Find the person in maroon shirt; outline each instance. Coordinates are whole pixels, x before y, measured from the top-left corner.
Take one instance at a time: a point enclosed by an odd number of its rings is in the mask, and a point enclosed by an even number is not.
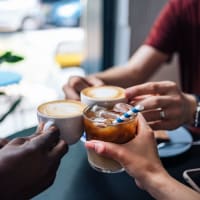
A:
[[[192,94],[200,94],[200,56],[198,56],[200,48],[200,0],[170,0],[165,6],[158,17],[153,26],[148,37],[133,55],[128,62],[122,67],[114,67],[108,70],[91,75],[84,78],[76,76],[69,78],[68,82],[63,87],[66,98],[80,99],[79,94],[82,89],[89,86],[108,85],[116,85],[126,88],[132,86],[134,86],[126,90],[127,97],[131,104],[136,96],[148,94],[152,94],[153,95],[145,99],[140,99],[140,104],[143,104],[145,109],[144,115],[153,129],[173,129],[183,124],[190,124],[194,123],[195,116],[197,105],[196,97]],[[176,84],[168,81],[142,84],[146,82],[159,68],[164,62],[168,62],[174,53],[179,53],[180,62],[181,80],[183,93]],[[156,109],[157,108],[162,108],[162,110]]]
[[[165,7],[156,21],[150,33],[145,42],[145,44],[151,46],[164,53],[170,56],[176,52],[179,54],[180,67],[182,88],[184,92],[200,94],[200,31],[200,1],[196,0],[171,0]]]

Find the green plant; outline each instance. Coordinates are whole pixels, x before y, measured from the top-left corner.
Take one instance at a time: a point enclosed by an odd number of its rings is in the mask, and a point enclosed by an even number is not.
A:
[[[24,60],[24,57],[17,55],[14,54],[10,51],[8,51],[6,52],[1,55],[0,56],[0,64],[4,62],[10,63],[14,63]]]

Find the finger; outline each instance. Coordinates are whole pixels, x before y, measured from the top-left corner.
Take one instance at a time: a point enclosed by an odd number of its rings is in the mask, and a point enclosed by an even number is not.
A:
[[[63,90],[65,94],[65,97],[66,99],[69,98],[76,100],[80,100],[80,94],[79,96],[80,92],[78,91],[77,91],[74,89],[68,86],[64,86],[66,87],[63,87]]]
[[[154,132],[152,130],[145,119],[141,113],[138,113],[138,136],[141,137],[139,135],[145,134],[147,132]]]
[[[37,135],[41,134],[44,128],[45,123],[44,122],[40,122],[36,130],[36,135],[39,134]]]
[[[137,142],[145,141],[147,138],[149,142],[150,140],[154,146],[154,149],[158,149],[156,147],[156,142],[153,130],[152,129],[147,122],[141,113],[138,113],[138,132],[137,137],[132,141]]]
[[[138,103],[145,99],[152,96],[153,95],[140,95],[142,96],[137,96],[131,99],[130,98],[128,103],[132,105],[135,105],[140,104]],[[128,98],[127,97],[127,99],[128,99]]]
[[[31,138],[29,139],[36,137],[38,135],[42,134],[43,133],[44,123],[45,122],[40,122],[36,129],[35,133],[27,137]]]
[[[181,125],[178,124],[180,123],[174,120],[161,120],[163,121],[158,121],[150,122],[148,123],[150,127],[154,130],[172,130],[177,128]]]
[[[20,137],[22,138],[17,138],[10,140],[11,141],[7,143],[9,144],[14,145],[21,145],[25,143],[25,142],[29,140],[27,136],[27,138]]]
[[[52,126],[44,132],[44,134],[39,135],[35,137],[31,140],[36,146],[36,147],[40,148],[44,148],[49,150],[50,149],[58,143],[60,134],[59,131],[59,129],[53,126]]]
[[[87,87],[91,86],[91,82],[90,84],[85,78],[81,77],[71,77],[69,83],[69,85],[70,87],[75,89],[77,93],[80,93],[82,89],[86,88]]]
[[[170,93],[168,92],[173,93],[177,88],[175,83],[170,81],[163,81],[159,82],[150,82],[134,86],[126,89],[126,95],[128,98],[130,100],[135,97],[138,96],[151,94],[149,95],[164,95]]]
[[[101,86],[105,85],[103,81],[95,77],[90,77],[86,80],[93,86]]]
[[[0,148],[4,147],[9,141],[9,140],[3,138],[1,139],[0,140]]]
[[[143,115],[146,121],[149,122],[161,120],[165,120],[168,119],[168,114],[167,110],[163,111],[162,109],[154,109],[156,110],[151,110],[142,112]],[[161,114],[161,112],[164,112],[164,116],[165,115],[163,119],[163,116]]]
[[[53,159],[59,159],[63,157],[68,151],[68,147],[67,143],[63,140],[60,140],[56,146],[55,145],[53,149],[52,147],[52,149],[49,153],[49,157]]]
[[[85,146],[87,149],[95,151],[96,153],[101,155],[109,157],[115,160],[120,161],[123,159],[123,155],[125,155],[121,153],[121,149],[123,149],[123,147],[117,144],[95,140],[90,140],[92,141],[87,141],[85,142]],[[117,152],[116,150],[117,148]]]
[[[177,100],[172,98],[172,96],[149,96],[149,97],[142,100],[136,103],[141,105],[144,106],[144,107],[145,112],[146,111],[148,110],[152,110],[161,109],[161,107],[163,111],[163,109],[165,110],[169,108],[175,108],[180,106],[181,105],[177,104]]]

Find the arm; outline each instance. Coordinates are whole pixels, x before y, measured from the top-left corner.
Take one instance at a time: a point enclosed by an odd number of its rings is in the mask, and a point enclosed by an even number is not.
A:
[[[149,192],[155,199],[164,200],[180,200],[178,199],[187,200],[197,200],[200,198],[200,194],[189,188],[180,183],[170,176],[164,168],[159,158],[156,146],[156,142],[154,138],[153,132],[147,124],[142,116],[143,115],[138,115],[138,133],[136,137],[128,143],[120,145],[112,143],[100,141],[87,141],[85,144],[86,148],[95,150],[99,154],[109,157],[117,161],[124,167],[128,174],[134,178],[138,186],[143,189]]]
[[[118,67],[114,67],[105,71],[95,74],[89,76],[85,78],[79,77],[71,77],[68,82],[63,86],[63,90],[67,98],[79,99],[79,94],[82,89],[86,87],[106,84],[109,85],[115,85],[123,87],[127,87],[133,85],[144,82],[158,69],[160,65],[168,59],[168,55],[161,52],[152,47],[146,45],[142,45],[132,57],[126,65]]]
[[[187,187],[170,176],[168,175],[170,174],[166,174],[163,172],[162,174],[158,174],[152,177],[151,178],[150,182],[145,186],[150,194],[157,199],[162,200],[180,200],[178,199],[185,200],[189,200],[187,199],[193,200],[197,200],[200,198],[200,194],[188,187]]]
[[[147,81],[160,66],[163,63],[168,59],[168,55],[161,52],[150,46],[146,45],[142,45],[133,55],[125,66],[121,67],[115,67],[94,75],[97,78],[101,79],[105,84],[112,85],[117,85],[123,87],[130,87],[128,86],[139,84],[144,82]]]

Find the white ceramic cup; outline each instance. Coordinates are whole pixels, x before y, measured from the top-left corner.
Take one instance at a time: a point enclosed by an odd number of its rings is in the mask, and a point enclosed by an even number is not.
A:
[[[39,123],[40,122],[45,122],[44,129],[46,129],[52,125],[54,125],[58,127],[60,131],[60,138],[65,140],[69,145],[76,143],[80,138],[84,131],[83,118],[83,110],[87,106],[82,103],[78,101],[70,100],[55,100],[57,101],[52,101],[44,103],[38,106],[37,111],[37,115]]]
[[[95,104],[102,106],[111,106],[117,103],[124,102],[122,103],[127,103],[127,100],[125,96],[125,91],[123,88],[109,85],[107,86],[99,86],[89,87],[82,90],[80,95],[81,101],[82,102],[89,106],[91,106]]]

